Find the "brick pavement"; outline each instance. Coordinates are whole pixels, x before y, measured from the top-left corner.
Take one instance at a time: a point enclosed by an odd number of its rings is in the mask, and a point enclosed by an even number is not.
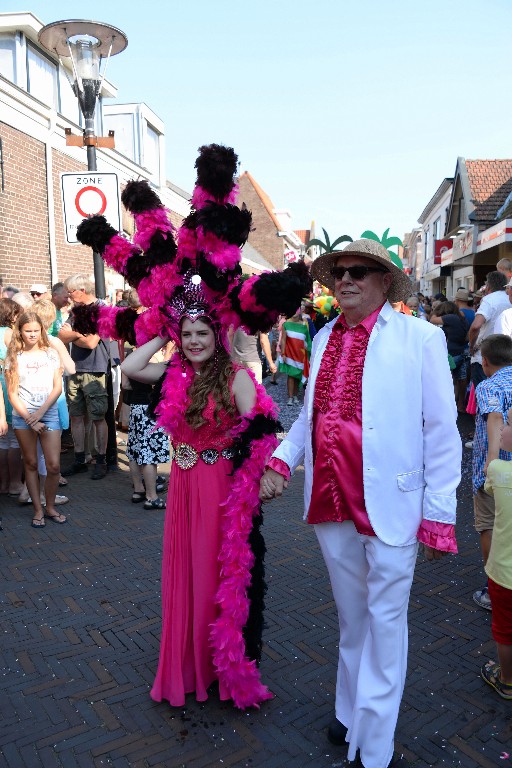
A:
[[[4,530],[0,534],[2,696],[0,703],[0,766],[12,768],[116,766],[182,768],[221,766],[342,768],[345,764],[342,751],[327,744],[324,730],[333,715],[337,625],[326,575],[313,531],[301,522],[302,472],[297,473],[284,500],[265,508],[268,590],[262,674],[276,696],[258,711],[240,712],[213,697],[201,705],[188,696],[186,709],[153,703],[148,694],[157,662],[159,630],[159,577],[163,513],[146,511],[129,502],[130,488],[124,456],[121,472],[96,483],[84,476],[70,479],[69,525],[62,527],[49,523],[43,531],[30,528],[31,508],[21,508],[1,497]],[[481,585],[483,577],[476,536],[472,529],[468,458],[466,449],[458,531],[460,554],[435,564],[418,563],[410,606],[410,659],[407,685],[397,731],[398,743],[415,768],[428,766],[507,767],[512,761],[502,755],[512,751],[511,703],[502,700],[479,679],[480,664],[494,654],[489,614],[472,603],[471,593]],[[297,409],[284,409],[283,420],[286,429]],[[268,389],[282,401],[285,383]]]

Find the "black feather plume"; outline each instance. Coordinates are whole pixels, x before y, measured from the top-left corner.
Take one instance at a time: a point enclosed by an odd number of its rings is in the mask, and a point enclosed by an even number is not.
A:
[[[95,302],[90,304],[78,304],[74,306],[72,311],[73,329],[80,333],[85,335],[97,333],[100,305]]]
[[[104,216],[100,215],[95,215],[83,220],[77,229],[76,234],[78,240],[83,244],[89,246],[95,251],[102,254],[110,241],[114,235],[118,234],[117,230],[109,224]]]
[[[134,323],[138,317],[138,314],[136,310],[132,308],[128,308],[116,313],[115,321],[115,325],[117,333],[117,338],[127,341],[131,346],[136,346],[136,339]]]
[[[234,182],[234,176],[237,170],[238,157],[232,148],[216,144],[199,147],[199,155],[195,163],[197,171],[197,184],[210,193],[217,201],[226,197],[232,189]]]
[[[251,230],[252,218],[252,214],[244,205],[240,209],[236,205],[228,204],[219,204],[214,202],[210,202],[196,212],[195,222],[197,226],[202,226],[205,231],[213,233],[222,240],[240,247],[246,242]]]
[[[138,214],[142,212],[160,207],[162,204],[159,197],[150,186],[146,180],[141,180],[137,181],[133,180],[127,183],[121,195],[122,202],[126,209],[133,214]]]
[[[300,304],[302,299],[312,291],[312,279],[308,269],[302,260],[290,265],[281,272],[273,272],[262,274],[254,284],[252,290],[258,304],[262,305],[270,310],[277,310],[288,317],[294,314]]]

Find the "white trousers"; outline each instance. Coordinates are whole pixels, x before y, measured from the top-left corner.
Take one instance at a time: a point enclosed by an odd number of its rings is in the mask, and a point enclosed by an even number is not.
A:
[[[387,768],[393,754],[394,734],[406,677],[408,643],[407,610],[417,553],[417,543],[403,547],[394,547],[385,544],[375,536],[359,535],[351,521],[316,524],[315,529],[328,570],[339,619],[340,635],[336,698],[336,717],[348,729],[347,738],[349,743],[348,760],[355,760],[358,747],[364,768]]]

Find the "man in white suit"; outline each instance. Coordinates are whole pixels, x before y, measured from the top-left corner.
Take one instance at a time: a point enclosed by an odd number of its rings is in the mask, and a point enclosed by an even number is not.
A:
[[[309,380],[302,412],[271,459],[261,482],[260,496],[264,502],[281,495],[291,472],[303,462],[305,471],[305,516],[315,529],[327,567],[339,616],[340,634],[335,718],[327,735],[334,744],[348,743],[348,759],[365,768],[384,768],[407,765],[403,756],[394,752],[394,733],[404,686],[407,661],[407,609],[419,541],[428,560],[438,559],[447,551],[456,553],[455,532],[456,489],[460,480],[461,442],[456,426],[456,409],[444,333],[437,327],[394,311],[389,303],[404,300],[412,292],[409,280],[381,244],[368,239],[349,244],[343,251],[321,255],[312,265],[313,278],[334,291],[343,313],[323,328],[314,339]]]

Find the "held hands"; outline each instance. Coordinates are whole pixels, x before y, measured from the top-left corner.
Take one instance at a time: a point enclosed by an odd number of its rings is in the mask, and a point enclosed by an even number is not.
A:
[[[428,561],[439,560],[443,558],[446,554],[446,552],[440,550],[436,550],[423,544],[423,552],[426,560]]]
[[[31,429],[38,434],[40,434],[45,431],[46,431],[46,426],[43,422],[37,421],[36,423],[31,425]]]
[[[288,482],[285,477],[274,470],[270,469],[267,469],[262,476],[260,483],[260,489],[259,498],[264,503],[268,503],[274,498],[276,498],[282,495],[284,489],[288,488]]]

